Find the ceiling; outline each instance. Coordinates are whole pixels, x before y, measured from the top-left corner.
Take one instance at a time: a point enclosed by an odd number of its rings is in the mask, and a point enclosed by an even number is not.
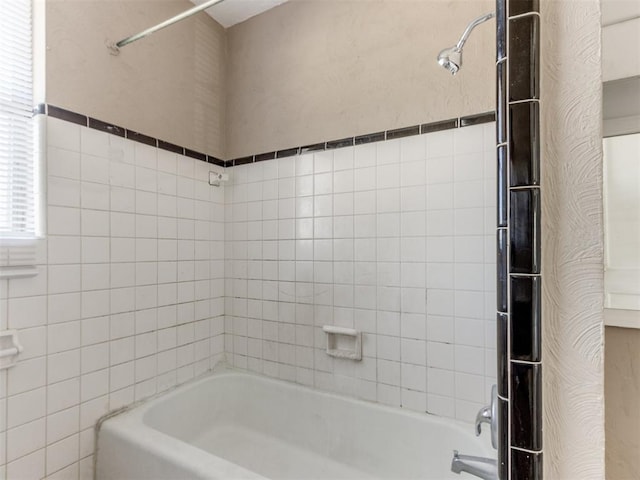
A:
[[[283,3],[288,0],[225,0],[204,11],[226,28],[241,22]],[[199,5],[205,3],[206,0],[191,0],[194,4]]]

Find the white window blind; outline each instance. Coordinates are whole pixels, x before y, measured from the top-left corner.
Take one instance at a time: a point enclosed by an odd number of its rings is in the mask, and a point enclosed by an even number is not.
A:
[[[37,165],[34,144],[35,128],[36,124],[33,118],[33,60],[32,37],[32,7],[31,0],[0,0],[0,244],[6,246],[22,240],[34,239],[38,233],[38,224],[36,216],[36,189]],[[0,265],[3,260],[0,254]]]

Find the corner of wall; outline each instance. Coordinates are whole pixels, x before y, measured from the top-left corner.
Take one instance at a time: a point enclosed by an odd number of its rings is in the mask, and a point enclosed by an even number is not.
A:
[[[545,478],[605,478],[604,440],[603,256],[602,211],[602,98],[600,39],[600,5],[598,0],[586,0],[581,2],[542,2],[542,110],[543,268],[544,274],[543,305],[544,406]]]

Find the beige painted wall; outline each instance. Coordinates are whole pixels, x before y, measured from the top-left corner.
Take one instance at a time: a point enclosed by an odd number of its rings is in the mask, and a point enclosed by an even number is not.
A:
[[[436,63],[436,56],[441,49],[455,44],[470,20],[495,8],[494,0],[369,0],[293,0],[228,30],[229,57],[227,119],[227,151],[229,158],[279,149],[481,112],[495,110],[495,25],[493,21],[476,29],[465,47],[463,70],[454,78]]]
[[[421,0],[376,0],[364,2],[356,0],[293,0],[226,31],[203,13],[122,49],[120,56],[110,56],[105,46],[106,40],[114,41],[152,25],[192,6],[187,0],[47,0],[47,102],[195,149],[226,158],[486,111],[494,109],[494,23],[477,28],[465,49],[465,68],[454,78],[436,64],[435,57],[440,49],[455,43],[469,20],[494,8],[492,0],[425,1]]]
[[[208,16],[202,13],[124,48],[119,56],[111,56],[105,46],[107,40],[116,41],[160,22],[193,6],[188,0],[46,0],[47,54],[47,102],[205,153],[224,157],[224,139],[226,42],[224,29]]]
[[[605,393],[606,400],[606,478],[618,480],[629,480],[637,478],[640,467],[640,330],[611,327],[606,327]]]
[[[600,48],[600,0],[558,1],[541,2],[542,102],[542,156],[543,318],[544,478],[548,480],[605,479],[604,444],[603,260],[602,181],[602,94]]]

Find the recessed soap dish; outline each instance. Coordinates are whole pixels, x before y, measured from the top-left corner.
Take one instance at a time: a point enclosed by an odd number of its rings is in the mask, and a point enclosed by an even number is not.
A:
[[[9,368],[15,364],[19,353],[23,351],[23,346],[19,343],[16,330],[9,330],[0,332],[0,370]]]
[[[327,342],[326,353],[330,356],[358,361],[362,360],[362,347],[361,332],[348,328],[325,325],[322,330],[327,334]]]

